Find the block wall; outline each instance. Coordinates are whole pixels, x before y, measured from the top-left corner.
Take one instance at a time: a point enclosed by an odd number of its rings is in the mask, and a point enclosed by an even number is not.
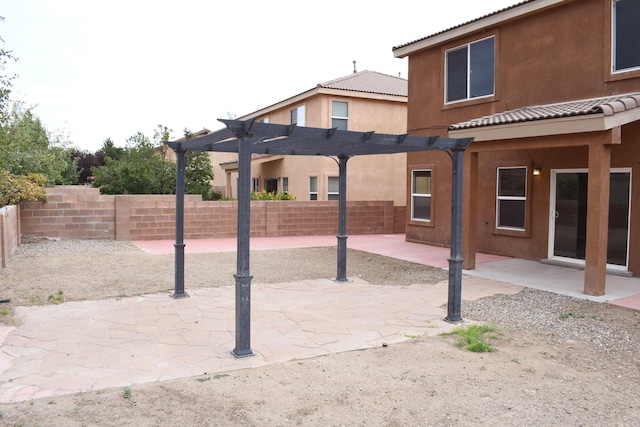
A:
[[[29,202],[21,205],[21,225],[23,234],[65,238],[133,240],[171,240],[175,238],[175,195],[99,195],[99,189],[79,186],[60,186],[47,189],[48,202]],[[336,234],[338,230],[338,201],[251,201],[251,235],[255,237],[267,237]],[[184,239],[232,237],[237,236],[237,202],[231,201],[204,202],[198,195],[186,195],[184,205]],[[347,234],[391,234],[398,231],[398,222],[404,222],[404,210],[394,206],[392,201],[355,201],[347,203]]]

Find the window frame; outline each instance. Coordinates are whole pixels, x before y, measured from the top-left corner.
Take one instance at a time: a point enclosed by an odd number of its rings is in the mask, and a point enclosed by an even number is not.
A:
[[[496,53],[497,49],[497,34],[492,34],[483,38],[474,40],[448,48],[444,50],[444,90],[443,97],[445,106],[459,103],[480,100],[487,100],[496,97],[497,91],[496,77],[497,75],[498,61]],[[493,39],[493,88],[492,93],[484,95],[475,96],[471,97],[471,46],[478,43],[489,39]],[[467,51],[466,68],[466,97],[453,100],[448,100],[449,79],[448,78],[449,53],[463,48]]]
[[[328,176],[327,179],[327,200],[330,201],[338,201],[340,196],[339,189],[339,177],[337,176]],[[338,186],[338,191],[330,191],[331,189],[331,184],[332,180],[336,180],[337,188]]]
[[[624,0],[611,0],[611,45],[610,44],[611,51],[611,68],[610,70],[612,74],[619,74],[623,73],[636,72],[640,71],[640,62],[638,65],[631,67],[619,69],[616,68],[617,56],[617,23],[616,4]]]
[[[289,181],[288,177],[282,177],[282,193],[287,194],[289,193]]]
[[[349,114],[350,106],[348,101],[331,100],[331,118],[330,116],[331,123],[331,127],[334,128],[338,126],[334,126],[334,120],[338,120],[343,121],[346,123],[346,129],[341,129],[344,130],[349,130]],[[345,116],[341,116],[334,114],[334,103],[336,103],[345,104],[347,108],[347,115]],[[340,127],[337,128],[340,129]]]
[[[529,176],[531,169],[528,165],[514,165],[510,166],[498,166],[496,169],[496,177],[495,198],[496,202],[495,207],[495,229],[501,231],[520,232],[524,232],[528,230],[529,214],[528,208],[529,204],[529,192],[530,178]],[[500,196],[500,174],[501,170],[512,170],[514,169],[524,169],[524,196]],[[523,211],[522,227],[504,226],[500,224],[500,201],[520,201],[524,202]]]
[[[295,124],[298,126],[305,126],[306,124],[306,108],[304,104],[295,107],[290,110],[290,124]],[[295,121],[294,120],[294,111],[296,116]]]
[[[252,177],[252,191],[257,193],[260,192],[260,178],[258,177]]]
[[[309,199],[312,201],[317,201],[318,199],[318,176],[309,176]]]
[[[410,180],[411,201],[410,212],[410,222],[416,221],[419,224],[433,224],[433,179],[434,175],[432,167],[420,168],[411,169]],[[429,185],[430,193],[416,193],[414,185],[415,181],[415,172],[429,172]],[[429,198],[429,219],[422,218],[415,217],[415,205],[414,201],[416,197]]]

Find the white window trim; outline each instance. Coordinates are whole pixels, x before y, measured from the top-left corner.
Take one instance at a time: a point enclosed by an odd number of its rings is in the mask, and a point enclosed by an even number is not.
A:
[[[527,166],[511,166],[507,167],[498,167],[496,177],[496,217],[495,219],[496,229],[505,230],[513,230],[522,231],[526,230],[527,214],[527,203],[529,179],[528,175],[529,171]],[[525,169],[525,187],[524,196],[499,196],[500,184],[500,170],[505,170],[508,169]],[[525,214],[523,227],[508,227],[499,225],[500,209],[500,200],[507,200],[524,201],[525,205]]]
[[[309,190],[310,200],[318,200],[318,177],[316,176],[309,176]],[[316,191],[311,191],[311,178],[315,178],[316,184]],[[314,199],[310,196],[315,195],[316,197],[316,199]]]
[[[296,121],[297,126],[306,126],[306,109],[304,104],[291,109],[290,111],[297,110],[297,123]]]
[[[616,28],[616,3],[620,0],[612,0],[611,7],[611,74],[621,74],[640,70],[640,66],[618,70],[616,68],[616,46],[617,42],[616,33],[617,33]]]
[[[445,105],[455,104],[457,103],[486,98],[489,98],[495,96],[496,88],[495,78],[496,74],[495,65],[495,35],[491,35],[491,36],[480,39],[445,50],[444,73],[445,82],[443,98],[445,101]],[[493,93],[475,97],[470,97],[471,90],[470,85],[470,71],[469,69],[471,61],[471,52],[470,45],[480,42],[488,39],[494,39],[494,78]],[[448,63],[447,56],[448,52],[449,52],[463,48],[463,47],[467,47],[467,96],[466,98],[449,101],[447,99],[448,80],[447,79],[447,67]]]
[[[431,223],[431,211],[428,219],[420,218],[416,218],[414,215],[414,197],[418,197],[427,198],[431,199],[431,203],[432,201],[432,192],[428,193],[415,193],[414,182],[415,181],[414,176],[415,172],[430,172],[430,179],[433,180],[433,173],[432,169],[413,169],[411,172],[411,221],[419,221],[427,223]]]
[[[330,191],[329,190],[330,186],[329,183],[332,178],[337,178],[338,180],[338,187],[339,185],[339,177],[335,176],[330,176],[328,177],[327,178],[327,200],[330,200],[330,196],[333,195],[337,195],[339,198],[339,191],[334,192]]]
[[[346,120],[347,124],[347,131],[349,128],[349,119],[350,103],[346,101],[335,100],[331,100],[331,121],[332,123],[334,118],[335,119]],[[347,116],[337,116],[333,114],[333,102],[339,102],[347,104]]]

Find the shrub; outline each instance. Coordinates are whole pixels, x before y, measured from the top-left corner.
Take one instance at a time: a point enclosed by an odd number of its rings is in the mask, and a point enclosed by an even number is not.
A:
[[[45,187],[48,180],[44,175],[38,174],[31,174],[24,176],[16,176],[5,170],[0,170],[0,207],[8,205],[15,205],[22,201],[46,201],[47,197]]]
[[[261,192],[251,192],[251,200],[296,200],[296,196],[292,194],[288,193],[276,193],[263,191]]]

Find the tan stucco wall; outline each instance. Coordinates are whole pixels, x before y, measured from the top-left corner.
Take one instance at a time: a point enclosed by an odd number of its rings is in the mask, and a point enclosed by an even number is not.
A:
[[[262,119],[268,116],[270,123],[288,124],[290,120],[290,110],[304,104],[306,113],[305,126],[327,128],[331,127],[331,100],[349,102],[349,130],[397,134],[406,133],[406,103],[383,100],[361,99],[318,94],[304,100],[257,118]],[[350,159],[347,164],[347,198],[354,201],[373,200],[393,200],[396,206],[405,206],[406,180],[406,154],[362,156]],[[252,162],[252,177],[260,179],[261,187],[264,188],[264,179],[289,177],[289,192],[295,194],[299,200],[309,200],[309,176],[318,176],[318,200],[327,200],[327,184],[329,176],[338,176],[338,166],[334,160],[322,157],[286,156],[284,159],[260,163]]]

